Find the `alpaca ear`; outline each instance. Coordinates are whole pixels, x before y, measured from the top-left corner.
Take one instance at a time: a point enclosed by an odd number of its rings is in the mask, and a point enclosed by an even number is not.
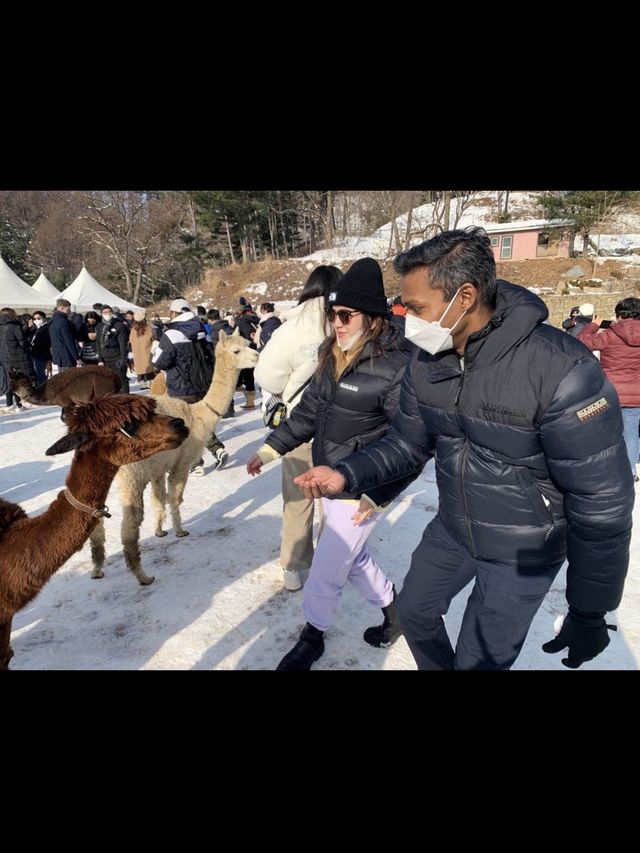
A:
[[[236,326],[234,329],[233,333],[232,331],[232,336],[239,336],[240,334],[239,327]]]
[[[56,442],[45,451],[45,455],[55,455],[68,452],[76,449],[89,441],[92,437],[88,434],[82,433],[68,433]]]
[[[226,340],[228,336],[227,335],[223,330],[220,330],[219,335],[219,340]]]

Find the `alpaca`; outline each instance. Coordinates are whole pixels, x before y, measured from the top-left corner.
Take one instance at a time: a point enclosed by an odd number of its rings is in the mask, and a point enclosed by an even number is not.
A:
[[[37,388],[29,376],[16,370],[10,370],[11,389],[24,400],[35,405],[59,405],[63,407],[63,420],[65,420],[67,409],[70,405],[90,403],[107,395],[121,391],[121,380],[115,372],[105,366],[90,365],[81,367],[74,367],[55,375]]]
[[[201,458],[206,442],[210,437],[223,413],[227,411],[235,390],[240,370],[246,367],[255,367],[259,354],[248,346],[250,342],[239,336],[236,329],[230,336],[221,331],[215,354],[215,367],[211,385],[205,397],[197,403],[188,404],[183,401],[166,395],[154,396],[159,412],[182,418],[190,429],[189,437],[180,448],[157,455],[154,459],[126,466],[120,470],[116,479],[122,500],[123,512],[121,535],[126,563],[141,585],[153,583],[154,577],[146,575],[141,566],[139,543],[139,533],[144,514],[143,494],[147,483],[152,483],[152,505],[156,514],[155,536],[162,537],[167,535],[163,527],[166,517],[165,505],[168,499],[175,536],[182,537],[189,535],[182,527],[180,507],[191,467]],[[90,536],[93,566],[92,578],[103,578],[105,532],[103,525],[98,525]]]
[[[158,372],[151,382],[149,390],[151,395],[157,396],[166,394],[167,392],[166,378],[164,372]]]
[[[189,432],[182,419],[157,413],[155,401],[138,396],[117,394],[105,397],[99,401],[70,409],[67,416],[68,433],[46,450],[47,456],[76,450],[64,488],[44,513],[30,519],[19,505],[0,499],[0,669],[7,669],[13,653],[9,643],[13,616],[34,598],[47,581],[84,543],[103,516],[110,517],[105,502],[111,484],[120,466],[139,461],[159,452],[176,449],[187,437]]]

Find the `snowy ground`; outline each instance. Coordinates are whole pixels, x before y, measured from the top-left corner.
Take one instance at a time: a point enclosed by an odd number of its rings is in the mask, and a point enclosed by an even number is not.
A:
[[[278,566],[281,514],[279,464],[272,464],[257,479],[248,478],[243,464],[262,442],[265,432],[258,408],[221,422],[220,435],[232,457],[226,470],[215,472],[208,457],[205,477],[189,479],[182,512],[190,537],[156,539],[149,510],[140,535],[145,570],[157,578],[150,587],[141,587],[126,568],[119,548],[120,507],[115,487],[107,500],[114,516],[107,521],[107,558],[104,580],[92,580],[88,544],[65,564],[43,589],[40,595],[14,618],[12,644],[16,655],[10,667],[15,670],[54,669],[273,669],[296,640],[303,623],[300,611],[301,593],[286,593]],[[63,433],[58,408],[38,408],[0,418],[0,445],[5,464],[0,474],[0,496],[21,504],[31,516],[45,510],[62,486],[70,463],[70,456],[46,458],[43,451]],[[438,503],[432,463],[386,514],[369,541],[373,553],[395,584],[401,586],[412,552]],[[341,603],[337,625],[327,634],[325,655],[314,665],[314,670],[361,669],[416,669],[403,638],[388,650],[372,649],[361,640],[364,629],[382,618],[348,586]],[[620,626],[605,653],[581,669],[637,669],[640,658],[640,545],[633,543],[630,573],[622,605],[609,619]],[[567,670],[560,663],[561,654],[549,656],[540,651],[541,643],[553,637],[553,621],[565,609],[563,573],[552,589],[534,623],[515,669]],[[452,637],[456,637],[469,587],[454,600],[446,621]]]

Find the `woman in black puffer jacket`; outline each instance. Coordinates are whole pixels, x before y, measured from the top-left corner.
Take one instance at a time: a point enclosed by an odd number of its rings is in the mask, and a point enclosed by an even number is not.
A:
[[[401,331],[386,319],[387,308],[380,265],[370,257],[354,263],[328,296],[329,316],[333,331],[321,346],[316,374],[289,418],[270,434],[266,442],[247,464],[248,473],[254,475],[260,472],[262,465],[287,453],[313,438],[312,452],[314,465],[333,465],[341,459],[375,441],[386,433],[397,409],[401,382],[409,357]],[[303,613],[307,621],[297,644],[278,665],[278,670],[308,670],[324,651],[323,633],[333,624],[343,588],[349,580],[372,605],[382,608],[385,618],[383,625],[366,630],[364,640],[377,647],[390,645],[401,636],[394,605],[395,588],[368,553],[367,540],[380,517],[380,504],[386,504],[401,492],[417,475],[417,471],[401,481],[381,486],[365,495],[344,493],[323,499],[324,527],[316,548],[303,596]]]
[[[15,311],[11,308],[5,307],[0,310],[0,361],[8,375],[12,367],[28,375],[33,379],[35,378],[32,361],[28,351],[28,343],[21,323],[17,318]],[[6,395],[6,410],[20,411],[23,407],[19,396],[14,394],[9,388]]]

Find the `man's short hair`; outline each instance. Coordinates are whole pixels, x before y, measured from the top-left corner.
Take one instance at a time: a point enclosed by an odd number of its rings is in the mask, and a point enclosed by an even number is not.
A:
[[[61,297],[56,300],[56,306],[59,307],[70,307],[71,305],[70,301],[66,299]]]
[[[615,307],[615,314],[618,319],[640,319],[640,299],[633,297],[629,297],[619,301]]]
[[[472,283],[477,289],[480,302],[491,307],[495,307],[497,290],[495,261],[490,238],[481,227],[472,227],[467,229],[445,231],[428,240],[401,253],[394,259],[394,270],[403,276],[416,269],[423,267],[427,268],[430,286],[442,291],[446,302],[450,301],[461,286],[466,283]]]

